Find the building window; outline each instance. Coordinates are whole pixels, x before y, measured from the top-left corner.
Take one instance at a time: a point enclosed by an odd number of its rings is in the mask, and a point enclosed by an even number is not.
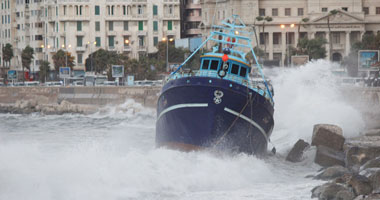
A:
[[[124,21],[123,24],[124,31],[128,31],[129,30],[129,26],[128,21]]]
[[[95,23],[95,31],[100,31],[100,23],[101,22],[97,21]]]
[[[303,16],[304,14],[304,9],[302,8],[298,8],[298,16]]]
[[[109,21],[109,31],[113,31],[114,30],[113,27],[114,29],[113,25],[113,21]]]
[[[154,46],[156,46],[157,48],[158,42],[158,37],[153,37],[153,42]]]
[[[277,8],[273,8],[272,11],[272,16],[278,16],[278,9]]]
[[[273,33],[273,44],[275,45],[279,45],[280,43],[281,33]]]
[[[77,6],[75,6],[76,11],[76,15],[79,15],[79,7]],[[47,11],[47,8],[46,9]]]
[[[259,9],[259,16],[265,16],[265,9]]]
[[[332,43],[335,44],[340,44],[340,33],[335,33],[337,32],[333,33],[332,34]]]
[[[79,14],[82,15],[82,10],[83,6],[80,6],[79,9]]]
[[[82,47],[83,45],[83,36],[77,36],[77,47]]]
[[[114,6],[112,4],[111,9],[111,15],[114,15]]]
[[[153,21],[153,31],[158,31],[158,22],[157,21]]]
[[[369,7],[363,7],[363,11],[365,15],[368,15],[369,13]]]
[[[291,8],[285,8],[285,16],[291,16]]]
[[[342,10],[347,11],[348,11],[348,8],[346,7],[342,7]]]
[[[100,15],[100,6],[96,5],[95,8],[95,15]]]
[[[63,6],[63,12],[65,16],[66,14],[66,5]]]
[[[127,14],[126,7],[127,6],[123,5],[123,15],[126,15]]]
[[[79,53],[77,55],[77,63],[79,64],[83,64],[83,54]]]
[[[143,30],[143,21],[139,21],[138,24],[138,30],[141,31]]]
[[[380,7],[376,7],[376,14],[380,14]]]
[[[157,5],[153,5],[153,14],[155,17],[158,13],[158,6]]]
[[[56,16],[58,16],[58,6],[56,6]]]
[[[142,47],[144,46],[144,36],[138,36],[139,38],[139,46]]]
[[[96,37],[95,39],[96,45],[96,47],[100,47],[101,45],[101,38],[100,37]]]
[[[109,43],[109,47],[114,47],[114,36],[109,36],[108,40],[109,38],[109,42],[107,43]]]
[[[143,14],[143,10],[141,5],[138,5],[138,13],[139,15]]]
[[[77,21],[77,31],[82,31],[82,21]]]
[[[324,7],[323,9],[322,7],[322,12],[328,12],[328,8]]]
[[[172,30],[172,21],[168,21],[168,30]]]
[[[169,5],[169,9],[168,12],[169,14],[173,14],[173,5]]]

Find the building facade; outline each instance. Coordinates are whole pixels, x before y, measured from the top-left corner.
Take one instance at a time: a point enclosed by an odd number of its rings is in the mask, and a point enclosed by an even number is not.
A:
[[[200,0],[181,0],[182,22],[182,27],[181,25],[182,31],[182,35],[181,33],[182,38],[196,37],[202,35],[201,28],[200,30],[199,26],[202,20],[202,8],[200,2]]]
[[[326,39],[329,44],[326,44],[327,58],[334,61],[341,61],[343,57],[349,55],[350,50],[353,43],[360,40],[365,33],[376,33],[380,31],[380,0],[290,0],[286,1],[282,0],[227,0],[223,1],[213,0],[201,0],[202,10],[202,32],[205,36],[209,33],[211,25],[217,24],[223,19],[233,14],[239,15],[248,27],[255,27],[258,39],[253,41],[254,46],[258,45],[262,50],[266,49],[266,58],[270,60],[278,60],[283,66],[288,50],[291,46],[296,48],[299,38],[306,37],[310,39],[317,37],[322,37]],[[267,17],[271,17],[273,21],[258,21],[257,16]],[[336,9],[337,13],[333,15],[329,12]]]
[[[13,45],[14,55],[10,69],[21,70],[21,51],[28,45],[34,49],[34,59],[31,65],[31,71],[38,71],[40,63],[44,60],[48,60],[53,68],[52,56],[60,49],[70,52],[75,58],[75,65],[74,70],[85,70],[85,59],[93,52],[101,48],[119,53],[125,53],[134,58],[138,59],[139,55],[156,52],[158,42],[165,38],[180,38],[180,0],[0,0],[2,7],[0,14],[3,19],[0,29],[1,34],[0,45],[2,47],[9,43]]]

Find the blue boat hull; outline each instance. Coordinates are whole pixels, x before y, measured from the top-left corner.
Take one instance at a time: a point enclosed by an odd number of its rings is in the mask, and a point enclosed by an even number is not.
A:
[[[202,77],[187,77],[169,81],[163,88],[158,101],[157,111],[156,134],[156,146],[166,146],[188,150],[210,148],[225,148],[251,154],[261,154],[266,151],[268,140],[272,131],[274,123],[273,118],[273,106],[267,99],[253,90],[234,82],[218,78]]]

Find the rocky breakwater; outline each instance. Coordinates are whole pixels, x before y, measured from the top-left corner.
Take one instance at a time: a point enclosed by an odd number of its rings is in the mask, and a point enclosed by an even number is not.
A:
[[[310,177],[316,179],[327,181],[325,184],[315,187],[312,191],[311,197],[323,200],[380,200],[380,129],[375,129],[364,131],[359,137],[351,138],[345,138],[342,129],[335,125],[319,124],[314,126],[311,145],[302,140],[298,141],[288,155],[286,159],[292,162],[300,162],[303,158],[304,152],[311,148],[316,149],[314,162],[323,167],[320,171]]]
[[[74,104],[64,100],[59,103],[50,104],[42,103],[35,99],[30,100],[18,100],[13,104],[8,104],[0,103],[0,113],[24,114],[28,114],[38,112],[45,114],[57,114],[72,113],[89,114],[97,112],[99,110],[99,106],[93,105]]]

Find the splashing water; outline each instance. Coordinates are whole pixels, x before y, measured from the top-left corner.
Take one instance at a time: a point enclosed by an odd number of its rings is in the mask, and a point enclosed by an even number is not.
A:
[[[264,160],[242,154],[232,156],[225,154],[218,155],[208,152],[193,152],[187,153],[164,149],[155,149],[154,137],[156,112],[152,109],[145,108],[131,100],[119,106],[111,106],[95,114],[87,116],[77,115],[46,116],[37,114],[23,115],[0,114],[0,200],[27,199],[116,199],[237,199],[310,199],[310,189],[321,182],[304,178],[319,168],[312,161],[312,152],[308,152],[309,157],[302,162],[295,164],[284,161],[284,155],[299,137],[310,141],[313,125],[317,123],[333,123],[341,126],[347,135],[354,135],[363,125],[360,115],[340,97],[338,89],[334,87],[333,79],[329,71],[331,64],[324,61],[317,61],[299,68],[274,70],[270,71],[275,90],[275,128],[271,139],[278,146],[279,153]]]

